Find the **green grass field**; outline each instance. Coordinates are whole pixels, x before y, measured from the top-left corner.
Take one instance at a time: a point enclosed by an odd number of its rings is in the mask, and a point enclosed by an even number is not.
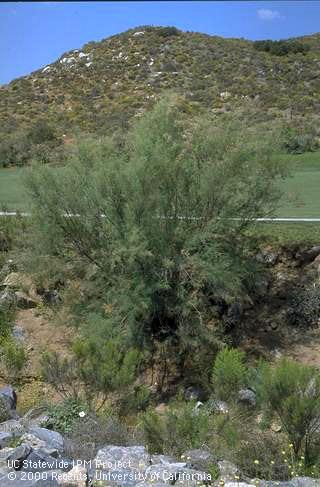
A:
[[[15,168],[11,168],[7,169],[0,169],[0,210],[28,210],[29,206],[28,200],[24,186],[22,176],[25,169]]]
[[[297,155],[287,155],[282,157],[289,163],[291,175],[279,184],[283,193],[283,198],[281,206],[276,216],[283,217],[320,217],[320,152]],[[0,170],[0,209],[5,208],[11,210],[28,210],[29,205],[27,195],[23,183],[23,174],[26,169],[13,168]]]
[[[286,156],[285,157],[289,164],[291,175],[282,182],[280,186],[283,193],[283,200],[277,216],[284,217],[303,217],[307,218],[316,217],[320,218],[320,152],[298,155]]]

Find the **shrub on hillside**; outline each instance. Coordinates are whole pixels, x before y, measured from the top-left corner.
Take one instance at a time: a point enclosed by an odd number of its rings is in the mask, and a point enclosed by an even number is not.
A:
[[[50,252],[63,257],[72,250],[80,258],[96,265],[99,270],[101,304],[107,305],[106,322],[126,338],[133,347],[151,347],[154,341],[169,342],[179,350],[179,365],[182,369],[189,356],[200,348],[204,351],[216,347],[217,335],[209,330],[212,317],[210,301],[221,296],[228,302],[242,299],[253,280],[256,270],[254,261],[250,256],[247,229],[252,223],[251,217],[265,216],[274,209],[279,195],[276,182],[281,170],[275,155],[277,138],[268,132],[262,137],[257,128],[249,128],[229,116],[218,119],[207,117],[190,121],[180,108],[186,101],[177,99],[169,99],[161,102],[134,124],[126,140],[125,146],[120,148],[102,141],[94,144],[82,143],[70,165],[60,174],[38,167],[28,175],[28,186],[36,208],[38,229],[50,246]],[[65,212],[73,215],[66,219]],[[94,334],[100,331],[95,327]]]
[[[92,327],[89,333],[96,332],[96,337],[87,336],[75,341],[73,348],[73,355],[68,358],[62,358],[57,352],[45,353],[42,357],[42,373],[46,381],[52,385],[62,398],[74,399],[78,402],[84,400],[91,408],[101,408],[110,393],[116,391],[120,394],[126,392],[128,387],[134,382],[141,359],[138,351],[126,347],[121,335],[115,336],[117,330],[102,325],[102,320],[92,319],[90,323]],[[97,322],[100,326],[100,330],[95,331],[94,326]]]
[[[180,402],[171,406],[164,415],[159,415],[154,411],[150,410],[140,416],[140,427],[143,433],[145,441],[150,451],[154,453],[165,453],[173,455],[179,455],[188,449],[199,448],[206,443],[210,434],[209,426],[210,418],[207,411],[200,408],[195,414],[194,403],[184,403]]]
[[[280,363],[274,367],[270,366],[264,368],[264,374],[261,386],[262,397],[266,408],[271,410],[280,422],[290,441],[295,457],[303,455],[305,465],[308,465],[313,462],[320,453],[320,376],[319,371],[311,367],[286,359],[282,359]]]
[[[283,138],[284,140],[283,145],[285,150],[289,153],[297,154],[301,154],[307,152],[311,152],[317,150],[319,147],[318,137],[313,128],[309,127],[301,128],[289,127],[283,130]]]
[[[247,384],[248,376],[248,370],[245,364],[245,355],[240,349],[233,349],[225,348],[218,353],[214,364],[212,376],[212,382],[214,390],[214,394],[220,399],[229,401],[231,399],[237,396],[239,389]]]
[[[253,43],[254,49],[261,51],[269,52],[271,54],[279,56],[283,56],[287,55],[291,53],[295,54],[298,53],[305,53],[309,51],[310,47],[309,45],[293,40],[281,40],[277,41],[269,40],[260,40]]]
[[[289,302],[290,304],[287,314],[290,324],[301,327],[306,327],[315,326],[318,324],[320,317],[320,285],[315,283],[314,285],[308,286],[301,286],[294,290],[290,296]]]
[[[4,371],[6,378],[7,382],[15,382],[20,378],[22,369],[25,367],[28,358],[27,353],[23,345],[18,343],[11,337],[7,337],[1,341],[1,345],[0,360],[1,367]]]
[[[69,432],[65,441],[65,453],[67,457],[74,459],[90,460],[94,457],[98,449],[108,444],[121,446],[130,444],[132,440],[132,435],[126,425],[120,422],[118,418],[110,411],[106,411],[99,415],[89,411],[84,417],[74,423],[70,432]]]
[[[85,413],[87,409],[85,404],[74,398],[66,398],[63,402],[53,405],[48,408],[47,417],[46,421],[42,425],[43,427],[57,431],[64,435],[68,434],[72,432],[77,422],[81,420],[80,413]]]

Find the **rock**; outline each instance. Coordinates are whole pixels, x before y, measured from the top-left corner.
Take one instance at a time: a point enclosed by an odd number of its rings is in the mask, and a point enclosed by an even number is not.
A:
[[[44,442],[48,448],[53,448],[58,450],[59,451],[63,451],[64,447],[64,440],[61,434],[55,431],[52,431],[45,428],[39,427],[30,427],[29,432],[37,438]]]
[[[249,483],[243,482],[234,481],[230,481],[223,484],[219,483],[217,483],[217,485],[225,487],[250,487],[259,485],[259,487],[261,486],[261,484],[253,483],[247,484]]]
[[[61,303],[63,301],[62,300],[57,290],[45,290],[42,296],[44,303],[53,306],[55,306]]]
[[[3,287],[21,288],[23,286],[23,282],[24,280],[22,274],[21,274],[17,272],[11,272],[11,273],[7,275],[0,285]]]
[[[21,438],[21,442],[24,442],[29,444],[33,449],[46,448],[46,444],[45,441],[39,439],[39,438],[32,434],[28,433],[24,434],[23,434]]]
[[[11,273],[16,271],[16,265],[12,259],[8,259],[8,260],[3,266],[0,271],[0,278],[3,279],[8,275]]]
[[[155,408],[155,412],[156,412],[161,415],[165,414],[167,410],[167,405],[165,403],[161,403]]]
[[[29,309],[37,307],[38,303],[37,301],[36,301],[25,293],[21,291],[17,291],[13,294],[15,294],[16,304],[18,308],[23,309]]]
[[[188,466],[190,466],[195,469],[204,471],[209,472],[210,468],[216,463],[216,459],[213,454],[206,450],[202,449],[192,449],[194,450],[189,450],[183,453],[183,456],[186,461]]]
[[[223,316],[223,320],[224,320],[226,326],[230,329],[237,325],[238,324],[241,318],[242,314],[242,307],[240,303],[233,303],[228,307],[227,314]]]
[[[25,341],[25,336],[23,328],[17,325],[15,325],[12,330],[12,336],[16,343],[19,345],[23,344]]]
[[[256,405],[256,396],[255,392],[250,389],[241,389],[238,394],[238,402],[245,405],[252,407],[255,407]]]
[[[12,440],[13,436],[11,433],[0,431],[0,447],[1,449],[6,447],[9,443]]]
[[[295,258],[302,264],[310,263],[311,262],[319,255],[320,255],[320,246],[315,246],[310,249],[305,249],[296,253]]]
[[[282,428],[281,425],[275,422],[274,421],[271,425],[271,427],[270,427],[273,432],[277,433],[281,432]]]
[[[199,410],[204,406],[204,403],[200,401],[197,401],[197,402],[194,407],[193,409],[193,413],[196,415],[199,414]]]
[[[266,295],[270,287],[270,281],[264,276],[258,276],[255,282],[254,290],[253,291],[256,297],[260,298],[264,298]]]
[[[118,446],[110,445],[106,446],[98,451],[96,456],[94,462],[97,466],[109,463],[114,465],[115,463],[120,461],[122,465],[128,464],[131,468],[139,470],[145,470],[149,466],[151,462],[151,458],[144,446],[136,446],[124,447]]]
[[[151,481],[164,482],[162,483],[173,485],[182,485],[186,487],[196,487],[201,484],[207,483],[211,480],[211,476],[205,472],[188,468],[185,463],[171,463],[166,465],[164,464],[159,464],[148,467],[145,473],[147,479]]]
[[[151,458],[151,463],[154,464],[164,464],[173,463],[177,461],[172,457],[165,455],[152,455]]]
[[[21,422],[17,420],[12,419],[1,423],[0,426],[0,431],[10,433],[14,436],[17,437],[23,435],[25,431],[25,429]]]
[[[218,467],[220,475],[220,480],[223,480],[224,482],[233,481],[237,476],[240,480],[241,478],[241,473],[237,466],[228,461],[218,461]]]
[[[293,486],[294,487],[318,487],[320,484],[320,480],[318,479],[314,479],[307,477],[300,477],[292,480]]]
[[[11,290],[7,289],[3,290],[5,291],[0,292],[0,309],[5,310],[10,308],[14,306],[16,302],[16,299],[14,294]]]
[[[7,471],[3,470],[0,474],[0,487],[59,487],[59,483],[56,477],[63,472],[56,471],[46,472],[45,477],[41,478],[37,480],[38,477],[33,476],[33,478],[31,479],[26,478],[25,472],[19,471],[15,472],[15,479],[13,479],[8,476],[9,472],[7,469]]]
[[[214,398],[211,398],[206,404],[208,410],[211,412],[226,414],[229,412],[229,407],[227,403]]]
[[[9,385],[9,386],[2,387],[0,390],[0,395],[5,398],[8,402],[10,409],[16,409],[17,403],[17,395],[14,389]]]
[[[185,391],[184,396],[186,401],[197,401],[201,400],[202,397],[203,399],[203,392],[201,388],[197,386],[189,386]]]
[[[88,473],[86,468],[82,466],[75,466],[68,472],[64,475],[61,481],[59,481],[59,485],[67,487],[87,487],[88,485]]]
[[[25,428],[29,429],[32,427],[40,427],[48,420],[48,416],[46,413],[47,409],[44,407],[37,407],[30,409],[21,419],[21,421],[25,427]]]
[[[269,251],[264,249],[265,250],[263,250],[257,254],[256,259],[259,262],[267,264],[271,266],[275,265],[277,262],[279,257],[279,253],[273,251]]]
[[[58,458],[54,457],[49,454],[47,449],[37,449],[32,451],[22,463],[21,471],[32,472],[43,471],[56,470],[69,471],[73,468],[73,462],[67,459]]]
[[[307,477],[298,477],[291,480],[279,482],[280,481],[260,481],[259,486],[260,487],[319,487],[320,483],[319,484],[319,479],[314,479]]]
[[[13,468],[17,470],[21,468],[23,460],[25,460],[27,456],[31,453],[32,449],[30,445],[24,443],[14,449],[7,457],[7,461],[12,462],[13,466]]]
[[[162,483],[154,483],[142,482],[138,484],[136,484],[136,487],[167,487],[168,484]]]

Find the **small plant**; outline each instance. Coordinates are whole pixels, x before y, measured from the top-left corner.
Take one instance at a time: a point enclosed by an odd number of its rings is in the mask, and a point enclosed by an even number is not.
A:
[[[10,318],[12,314],[8,311],[2,310],[0,308],[0,341],[1,341],[9,336],[11,332],[12,327]]]
[[[288,317],[292,325],[304,327],[308,327],[316,325],[320,317],[320,284],[314,284],[316,285],[301,288],[299,288],[290,296],[290,307],[288,313]]]
[[[88,460],[93,457],[98,449],[107,444],[122,445],[127,445],[130,441],[131,436],[125,425],[121,424],[117,417],[110,411],[106,411],[100,415],[90,412],[84,416],[81,420],[75,422],[71,431],[65,443],[65,454],[71,458]]]
[[[305,466],[311,465],[315,457],[319,454],[320,402],[320,374],[313,368],[284,358],[275,368],[270,367],[265,367],[261,385],[262,389],[262,394],[266,408],[270,408],[272,413],[278,418],[292,445],[292,449],[296,459],[303,455]]]
[[[133,391],[127,395],[123,396],[120,401],[120,410],[119,414],[122,416],[146,410],[149,405],[150,399],[150,391],[144,384],[139,386],[135,387]]]
[[[115,392],[127,394],[128,388],[135,380],[141,358],[140,354],[137,350],[125,347],[120,336],[114,336],[116,332],[109,327],[105,331],[107,338],[84,337],[73,343],[73,356],[66,358],[62,357],[57,353],[44,353],[41,360],[42,374],[45,380],[52,385],[63,399],[70,398],[84,401],[94,408],[99,409],[104,405],[110,392]],[[87,326],[98,324],[103,327],[103,320],[92,319]]]
[[[9,379],[14,380],[18,379],[21,371],[25,365],[27,361],[27,355],[24,346],[17,344],[10,336],[2,341],[1,346],[1,363],[4,368]]]
[[[210,418],[206,410],[199,409],[196,412],[194,403],[179,403],[170,406],[167,412],[162,416],[151,410],[141,415],[141,420],[140,425],[144,435],[145,440],[150,450],[155,453],[164,453],[178,455],[186,450],[194,448],[200,448],[208,440]]]
[[[245,355],[242,351],[235,349],[225,348],[218,353],[214,364],[212,378],[212,382],[215,394],[219,399],[225,400],[229,400],[235,397],[241,387],[246,385],[248,377],[248,370],[244,362]]]
[[[87,409],[85,405],[78,401],[74,399],[66,399],[66,400],[50,407],[48,413],[48,418],[43,425],[44,427],[58,431],[63,434],[67,434],[71,433],[75,425],[81,418],[83,414]]]

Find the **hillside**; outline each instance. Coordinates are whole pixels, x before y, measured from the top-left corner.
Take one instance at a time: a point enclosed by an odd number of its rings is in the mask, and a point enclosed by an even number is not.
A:
[[[97,42],[90,42],[81,48],[64,53],[57,61],[11,83],[0,87],[0,124],[2,133],[10,133],[30,126],[30,122],[40,118],[48,118],[58,129],[60,136],[71,134],[76,130],[105,132],[109,129],[126,128],[129,120],[150,105],[165,90],[172,89],[184,95],[190,103],[191,111],[203,106],[218,112],[232,109],[240,104],[247,103],[271,117],[281,114],[307,115],[318,117],[320,113],[320,34],[308,36],[296,40],[308,47],[307,51],[278,56],[255,49],[253,42],[242,39],[229,39],[192,32],[183,32],[171,27],[149,27],[143,26]]]

